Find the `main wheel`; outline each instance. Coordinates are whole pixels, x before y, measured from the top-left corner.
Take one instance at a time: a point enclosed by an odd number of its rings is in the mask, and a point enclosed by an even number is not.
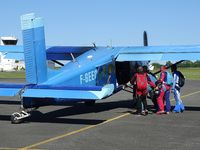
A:
[[[17,119],[22,116],[19,114],[21,113],[16,113],[18,112],[12,114],[10,120],[11,118],[11,123],[14,124],[18,124],[22,122],[22,119]]]
[[[95,100],[87,100],[86,102],[85,100],[85,105],[88,106],[94,106],[95,102]]]

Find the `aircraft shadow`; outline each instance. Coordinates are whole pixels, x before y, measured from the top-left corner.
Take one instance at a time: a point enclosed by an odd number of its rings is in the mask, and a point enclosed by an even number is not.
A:
[[[48,123],[56,123],[73,124],[78,124],[91,125],[95,125],[103,122],[106,120],[94,119],[87,119],[83,118],[85,119],[75,118],[64,118],[67,116],[63,116],[63,118],[60,114],[59,116],[59,113],[66,113],[64,112],[53,112],[50,114],[44,114],[39,111],[33,111],[31,117],[28,118],[24,121],[27,122],[31,122]]]
[[[185,106],[185,110],[188,111],[200,111],[200,107],[189,106]]]
[[[83,103],[76,103],[72,106],[65,108],[49,112],[44,114],[38,111],[33,111],[31,117],[27,119],[27,121],[34,122],[56,123],[77,124],[84,124],[93,125],[101,123],[107,120],[89,119],[83,119],[71,118],[73,116],[78,115],[84,114],[95,113],[112,110],[112,109],[121,108],[132,108],[133,106],[133,101],[131,100],[125,100],[121,101],[109,102],[97,103],[93,106],[87,106]],[[69,117],[71,117],[70,118],[66,118]]]
[[[118,108],[133,108],[133,101],[131,100],[120,100],[122,101],[106,102],[97,103],[93,106],[87,106],[83,103],[71,103],[67,104],[67,107],[62,109],[57,110],[48,112],[47,113],[43,113],[37,110],[33,111],[32,112],[30,117],[26,119],[25,118],[25,123],[37,122],[42,123],[55,123],[74,124],[94,125],[95,125],[103,122],[107,120],[99,119],[91,119],[88,117],[87,119],[82,117],[82,115],[81,118],[77,118],[80,117],[80,116],[75,116],[78,115],[85,114],[96,113],[100,112],[107,111]],[[0,115],[0,120],[5,121],[10,121],[10,115]],[[125,112],[121,112],[119,113],[123,113]]]
[[[20,105],[21,103],[21,101],[13,100],[0,100],[0,104],[14,105]]]
[[[44,123],[57,123],[72,124],[76,124],[95,125],[103,122],[106,120],[98,119],[89,119],[83,118],[85,119],[80,118],[79,119],[77,115],[95,113],[102,112],[112,110],[112,109],[123,108],[131,109],[135,106],[132,105],[134,105],[133,100],[118,100],[120,101],[105,102],[97,103],[93,106],[87,106],[83,103],[74,103],[76,104],[71,103],[67,105],[68,107],[61,109],[53,111],[47,112],[48,113],[43,113],[37,110],[36,111],[32,111],[31,115],[32,116],[26,119],[25,118],[25,123],[35,122]],[[197,107],[185,106],[186,111],[200,111],[200,107]],[[0,115],[0,120],[6,121],[10,121],[10,115]],[[130,111],[126,111],[132,113],[132,110]],[[126,113],[124,112],[118,112],[121,113]]]

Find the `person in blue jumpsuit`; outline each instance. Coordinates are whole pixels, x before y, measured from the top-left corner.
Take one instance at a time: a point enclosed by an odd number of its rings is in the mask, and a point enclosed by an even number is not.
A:
[[[174,112],[176,113],[183,112],[185,109],[183,102],[181,99],[180,94],[180,90],[181,88],[178,83],[180,75],[179,71],[177,71],[177,66],[175,65],[174,64],[171,68],[171,70],[173,74],[173,84],[172,89],[176,103],[175,107],[173,111]]]

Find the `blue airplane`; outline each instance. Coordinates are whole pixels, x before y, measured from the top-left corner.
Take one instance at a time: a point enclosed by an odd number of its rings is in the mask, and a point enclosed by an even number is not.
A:
[[[180,61],[181,60],[199,60],[200,56],[200,45],[190,46],[148,46],[147,40],[144,41],[144,46],[120,47],[96,47],[96,45],[86,47],[78,46],[77,47],[71,46],[50,46],[46,47],[45,42],[44,28],[43,19],[37,17],[32,13],[21,16],[21,24],[23,39],[23,46],[0,46],[0,52],[3,52],[7,58],[21,59],[25,59],[26,75],[26,84],[0,84],[0,96],[19,96],[21,100],[21,111],[13,113],[11,116],[11,123],[21,123],[25,118],[30,116],[30,108],[37,108],[43,106],[52,104],[52,105],[66,101],[83,101],[88,105],[93,105],[95,101],[103,99],[113,94],[122,89],[122,85],[126,84],[131,78],[138,63],[148,65],[149,61],[154,60]],[[52,61],[62,66],[58,69],[52,69],[47,66],[47,61]],[[62,64],[60,60],[67,60],[69,63]]]

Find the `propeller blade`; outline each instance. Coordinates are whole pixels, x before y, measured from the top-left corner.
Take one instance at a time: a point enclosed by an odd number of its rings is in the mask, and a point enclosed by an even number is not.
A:
[[[148,46],[148,41],[147,32],[145,31],[144,30],[143,37],[144,46]]]

